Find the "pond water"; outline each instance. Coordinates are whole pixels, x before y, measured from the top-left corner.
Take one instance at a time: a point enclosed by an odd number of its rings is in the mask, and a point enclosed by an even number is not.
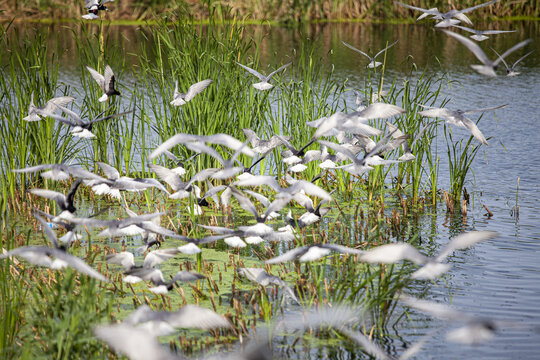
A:
[[[468,66],[479,62],[463,45],[426,25],[336,24],[314,25],[297,29],[289,29],[266,26],[249,27],[245,33],[260,42],[261,63],[271,66],[287,62],[302,41],[311,41],[326,64],[334,68],[333,77],[347,79],[351,87],[362,88],[368,74],[367,59],[342,45],[342,40],[370,53],[376,52],[395,40],[400,40],[388,53],[386,75],[387,82],[404,80],[411,62],[417,65],[416,77],[426,68],[432,73],[447,73],[448,79],[456,81],[444,87],[444,96],[449,99],[448,107],[455,109],[472,109],[508,104],[505,108],[485,114],[479,126],[486,137],[492,137],[489,146],[483,148],[473,163],[474,175],[469,177],[466,187],[473,196],[467,217],[447,215],[442,204],[433,215],[424,214],[421,218],[422,230],[430,234],[434,227],[438,233],[435,244],[430,244],[431,249],[438,249],[459,232],[465,230],[493,230],[500,233],[499,237],[479,244],[470,250],[456,252],[449,259],[453,267],[447,276],[430,285],[427,298],[455,306],[459,309],[491,319],[507,320],[527,326],[501,329],[494,340],[478,346],[458,346],[444,339],[448,329],[457,327],[416,311],[410,312],[410,320],[403,318],[390,332],[385,346],[394,356],[402,353],[405,345],[409,345],[433,329],[440,330],[417,357],[443,359],[468,358],[483,359],[537,358],[540,350],[540,334],[530,327],[540,328],[540,181],[540,77],[539,22],[484,23],[478,27],[519,30],[514,33],[493,36],[482,46],[490,58],[495,58],[487,46],[504,51],[523,39],[533,38],[533,43],[509,57],[511,63],[533,48],[537,50],[519,64],[520,76],[489,78],[477,74]],[[77,25],[55,26],[59,46],[66,50],[62,63],[60,79],[76,88],[79,83],[79,66],[73,59],[75,45],[69,28]],[[136,63],[134,57],[144,40],[144,27],[112,27],[108,29],[113,41],[124,42],[127,63]],[[445,150],[441,142],[439,188],[448,189],[450,185]],[[328,357],[347,358],[361,357],[360,353],[339,352]],[[519,217],[511,213],[517,199]],[[346,100],[352,106],[355,97],[351,94]],[[494,214],[488,218],[482,204]],[[467,134],[460,129],[454,129],[455,134]]]

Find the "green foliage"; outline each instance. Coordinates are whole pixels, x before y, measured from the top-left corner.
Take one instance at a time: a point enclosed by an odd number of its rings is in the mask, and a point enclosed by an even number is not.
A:
[[[43,282],[38,286],[34,286],[31,291],[32,305],[26,308],[26,320],[28,324],[21,336],[24,343],[23,349],[24,357],[32,358],[63,359],[94,359],[104,358],[109,352],[100,341],[94,338],[91,328],[102,322],[110,322],[112,309],[111,293],[106,292],[98,286],[96,281],[85,276],[78,276],[75,271],[68,270],[52,275],[48,282]]]

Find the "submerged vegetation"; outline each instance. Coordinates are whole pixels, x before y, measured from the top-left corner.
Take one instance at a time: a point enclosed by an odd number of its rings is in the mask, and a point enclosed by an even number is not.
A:
[[[348,304],[369,313],[357,326],[375,337],[385,334],[402,316],[396,313],[397,294],[411,285],[419,285],[409,277],[415,267],[409,263],[376,265],[358,262],[358,255],[329,255],[318,261],[303,263],[297,261],[271,266],[261,262],[299,246],[334,243],[360,249],[385,244],[394,239],[414,245],[420,241],[417,230],[420,213],[434,209],[442,198],[439,182],[439,158],[447,153],[451,175],[450,204],[460,204],[464,184],[480,146],[472,136],[456,141],[450,129],[419,115],[419,104],[436,107],[446,102],[439,93],[448,80],[445,75],[427,72],[413,77],[413,68],[405,80],[391,79],[381,71],[372,71],[361,90],[368,103],[374,92],[388,90],[385,101],[408,110],[392,121],[406,135],[415,160],[377,167],[367,176],[352,175],[342,170],[324,172],[319,185],[328,190],[337,189],[330,212],[320,224],[299,229],[291,243],[265,243],[234,250],[221,243],[204,244],[200,255],[178,255],[176,263],[161,266],[164,273],[196,270],[207,279],[173,288],[169,293],[160,295],[149,292],[147,285],[124,283],[120,268],[105,261],[107,254],[135,248],[141,242],[124,236],[121,241],[104,240],[91,231],[72,245],[72,250],[113,282],[103,284],[71,270],[60,272],[33,267],[22,261],[0,261],[0,287],[1,355],[11,358],[103,358],[115,355],[92,335],[95,325],[123,320],[133,310],[145,304],[156,310],[173,311],[187,304],[197,304],[222,314],[231,323],[231,330],[187,331],[166,338],[171,350],[187,355],[213,351],[214,344],[226,347],[238,339],[251,336],[260,323],[270,323],[288,310],[319,305]],[[76,41],[81,78],[76,87],[63,83],[59,77],[59,49],[47,48],[45,40],[51,33],[21,42],[3,32],[1,45],[12,52],[8,64],[0,69],[0,117],[0,136],[3,140],[0,152],[2,247],[7,251],[22,245],[45,243],[31,214],[33,206],[56,215],[56,207],[29,194],[28,189],[41,187],[66,192],[69,182],[52,182],[34,174],[19,174],[11,170],[42,164],[75,164],[97,173],[97,161],[107,162],[129,177],[155,177],[148,167],[147,157],[156,146],[177,133],[206,135],[224,133],[245,141],[242,129],[249,128],[266,140],[274,134],[289,136],[294,147],[306,144],[316,131],[306,124],[339,111],[350,111],[348,83],[335,80],[331,69],[326,69],[307,40],[280,63],[294,61],[287,73],[275,75],[273,91],[261,92],[251,87],[252,80],[235,62],[266,71],[260,64],[258,44],[244,36],[244,27],[235,24],[197,28],[180,23],[169,25],[164,19],[147,31],[148,46],[143,48],[134,67],[127,67],[121,44],[112,44],[102,23],[95,34],[88,31]],[[98,201],[91,191],[83,189],[77,197],[82,212],[95,213],[104,210],[107,217],[124,217],[123,204],[138,212],[168,211],[160,223],[185,236],[198,237],[206,233],[196,224],[211,224],[233,228],[239,224],[253,223],[236,204],[220,209],[213,202],[201,217],[186,212],[192,201],[172,201],[156,190],[124,196],[121,203],[109,196]],[[136,109],[132,115],[94,124],[95,140],[73,138],[68,128],[47,117],[36,123],[24,122],[31,95],[39,106],[54,96],[73,95],[80,115],[91,117]],[[84,67],[89,66],[102,71],[107,64],[114,68],[122,98],[113,98],[105,105],[99,102],[100,91]],[[279,286],[255,285],[239,276],[238,268],[262,267],[292,286],[298,304]],[[213,79],[211,86],[182,108],[169,106],[177,79],[179,90],[204,79]],[[283,178],[288,171],[277,149],[258,165],[259,172]],[[280,18],[298,19],[300,12],[317,19],[330,2],[300,3]],[[355,17],[364,12],[357,4],[332,2],[331,17]],[[213,157],[202,155],[186,164],[187,178],[203,169],[219,165]],[[255,14],[254,9],[222,9],[211,2],[190,6],[212,7],[213,18],[243,16],[241,10]],[[312,180],[322,170],[311,164],[298,178]],[[181,159],[188,159],[194,152],[182,146],[170,150]],[[283,348],[295,348],[286,331],[276,343]],[[378,16],[388,10],[375,2],[364,6]],[[405,155],[402,145],[384,154],[389,159]],[[374,120],[371,125],[381,130],[389,130],[385,120]],[[141,18],[145,6],[159,9],[160,3],[141,4]],[[179,246],[181,241],[166,239],[167,246]],[[299,214],[299,208],[291,206],[293,218]],[[172,166],[172,161],[160,159],[158,163]],[[446,148],[440,149],[436,142],[444,141]],[[240,156],[240,161],[245,164],[248,157]],[[122,10],[123,1],[114,4]]]

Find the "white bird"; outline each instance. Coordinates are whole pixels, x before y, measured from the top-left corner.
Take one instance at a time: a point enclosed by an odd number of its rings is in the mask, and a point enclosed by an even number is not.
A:
[[[48,170],[44,172],[40,175],[45,178],[57,181],[58,180],[68,180],[70,175],[76,178],[82,179],[97,180],[103,180],[103,178],[95,174],[81,168],[76,167],[63,164],[43,164],[21,169],[14,169],[11,171],[18,173],[30,173]]]
[[[498,66],[499,62],[503,60],[507,56],[513,52],[525,46],[532,41],[532,39],[528,39],[521,42],[515,45],[499,56],[496,60],[492,61],[488,58],[482,49],[473,41],[457,33],[446,30],[441,30],[448,35],[455,38],[468,48],[484,65],[470,65],[474,70],[483,75],[494,77],[498,75],[495,72]]]
[[[518,324],[508,321],[495,320],[490,318],[482,317],[456,310],[453,308],[444,304],[416,298],[401,293],[399,299],[408,306],[421,311],[426,312],[438,318],[449,321],[465,323],[465,325],[451,331],[447,333],[446,338],[450,341],[457,343],[468,345],[477,345],[493,339],[496,331],[505,328],[527,327],[527,325]]]
[[[434,118],[441,118],[445,119],[447,123],[457,126],[465,128],[470,131],[473,136],[483,144],[488,145],[487,140],[479,129],[475,122],[465,116],[472,113],[489,111],[505,107],[509,104],[489,108],[485,108],[465,110],[457,109],[459,110],[451,110],[444,108],[429,107],[424,105],[419,105],[427,109],[418,113],[419,115]]]
[[[489,37],[485,35],[492,35],[496,34],[507,33],[515,32],[518,30],[478,30],[472,29],[464,26],[456,25],[452,25],[455,27],[464,30],[468,32],[473,33],[470,37],[475,40],[480,42],[485,40],[489,38]]]
[[[212,79],[208,79],[196,83],[190,86],[187,93],[180,93],[178,90],[178,83],[179,82],[175,81],[175,87],[173,99],[169,104],[176,106],[181,106],[185,104],[195,97],[195,96],[203,91],[212,83]]]
[[[283,70],[292,64],[292,62],[290,62],[280,67],[266,76],[253,69],[241,64],[237,62],[235,63],[240,66],[250,73],[251,74],[257,77],[261,81],[252,85],[255,88],[262,91],[272,89],[273,85],[269,83],[269,82],[274,75],[279,72]]]
[[[271,285],[277,285],[282,287],[285,291],[295,302],[299,303],[299,302],[294,292],[290,286],[283,280],[279,277],[268,274],[264,269],[258,268],[238,268],[237,270],[240,275],[244,276],[251,281],[255,282],[265,287]]]
[[[35,265],[48,267],[54,269],[62,269],[69,266],[81,273],[85,274],[101,281],[109,282],[109,280],[87,264],[81,259],[67,253],[64,246],[59,246],[56,235],[42,217],[34,213],[34,215],[39,222],[43,231],[53,246],[54,247],[36,246],[27,246],[14,249],[4,254],[0,254],[0,259],[7,258],[13,256],[18,256]]]
[[[104,93],[104,94],[97,100],[101,102],[108,101],[109,97],[115,95],[120,95],[120,92],[115,89],[115,77],[113,72],[109,65],[106,65],[104,75],[102,75],[91,67],[85,66]]]
[[[375,60],[378,56],[386,51],[393,46],[399,41],[397,40],[391,44],[387,46],[382,50],[377,53],[372,57],[360,50],[349,44],[344,41],[342,41],[343,44],[352,50],[357,52],[367,57],[370,61],[370,62],[367,67],[372,69],[382,65],[382,63]]]
[[[498,233],[491,231],[471,231],[457,236],[453,239],[440,251],[438,255],[432,258],[424,255],[411,245],[407,243],[395,243],[382,245],[371,249],[363,253],[360,257],[360,261],[371,263],[383,263],[387,264],[394,263],[404,260],[408,260],[423,266],[412,274],[412,279],[422,280],[433,279],[448,271],[452,265],[441,263],[445,258],[454,251],[468,248],[478,243],[498,236]]]
[[[437,8],[427,9],[416,7],[393,0],[395,3],[401,6],[424,13],[415,20],[418,21],[426,17],[431,15],[435,20],[442,20],[434,26],[439,28],[446,27],[458,24],[462,21],[468,24],[472,25],[471,20],[464,14],[472,11],[495,3],[500,0],[492,0],[486,3],[480,4],[466,9],[458,10],[453,9],[445,13],[440,12]]]
[[[186,305],[175,311],[154,311],[147,305],[142,305],[125,318],[122,323],[128,325],[137,326],[137,328],[146,329],[154,336],[160,336],[169,335],[179,329],[183,328],[208,330],[218,328],[231,328],[230,324],[226,318],[209,309],[204,308],[194,305]]]
[[[36,107],[33,101],[34,97],[34,93],[32,93],[28,111],[28,116],[24,117],[23,120],[31,122],[37,121],[41,120],[41,116],[49,116],[58,110],[58,106],[66,106],[75,99],[69,96],[59,97],[53,98],[47,102],[45,106],[41,107]]]
[[[266,264],[274,264],[281,263],[298,259],[300,262],[315,261],[323,257],[328,255],[333,251],[343,254],[361,255],[363,251],[335,244],[312,244],[290,250],[281,255],[265,261]]]
[[[148,159],[152,160],[171,148],[179,144],[183,144],[185,145],[192,142],[209,143],[221,145],[228,147],[234,151],[241,149],[241,152],[246,155],[251,157],[255,156],[255,153],[243,143],[231,136],[226,134],[216,134],[207,136],[186,134],[181,133],[173,136],[164,142],[159,146],[149,155]]]
[[[79,115],[72,111],[62,106],[58,105],[58,108],[68,115],[74,121],[71,121],[67,118],[53,114],[48,114],[48,116],[53,118],[58,121],[72,127],[71,133],[73,137],[74,136],[84,138],[92,138],[96,136],[91,132],[93,125],[98,122],[106,120],[123,116],[134,112],[134,110],[129,111],[117,114],[110,115],[101,117],[107,110],[103,111],[91,120],[84,122]]]
[[[501,55],[497,53],[494,49],[492,49],[498,56],[501,60],[505,66],[507,71],[507,76],[511,77],[519,75],[520,73],[515,71],[515,69],[516,65],[533,52],[535,51],[533,50],[531,51],[526,54],[514,62],[512,66],[509,66],[508,64]]]

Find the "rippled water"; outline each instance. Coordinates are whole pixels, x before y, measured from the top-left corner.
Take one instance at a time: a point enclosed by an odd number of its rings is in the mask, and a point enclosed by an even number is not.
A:
[[[315,43],[321,58],[334,68],[334,77],[348,80],[351,85],[362,89],[367,73],[367,59],[343,46],[341,40],[374,54],[388,42],[400,40],[387,54],[387,80],[404,79],[411,63],[417,64],[418,75],[426,66],[431,73],[447,73],[450,80],[457,80],[444,88],[444,95],[450,99],[449,107],[457,109],[481,108],[509,103],[509,107],[484,114],[480,127],[484,134],[493,138],[473,162],[474,176],[469,178],[467,188],[473,195],[467,218],[447,215],[441,205],[435,215],[423,215],[421,220],[424,231],[431,232],[434,224],[438,232],[438,246],[428,246],[437,249],[462,230],[495,230],[501,234],[497,238],[480,244],[469,250],[457,252],[449,258],[454,267],[447,276],[431,285],[427,297],[437,301],[454,304],[458,309],[489,318],[514,321],[523,325],[540,327],[540,151],[540,53],[538,46],[539,24],[534,22],[483,24],[490,28],[517,29],[516,33],[494,36],[482,46],[490,57],[494,58],[487,46],[503,51],[525,38],[533,37],[534,41],[526,49],[538,49],[520,64],[522,75],[512,78],[501,76],[493,79],[478,75],[468,65],[478,61],[461,44],[427,25],[392,25],[332,24],[312,26],[300,29],[284,29],[272,27],[252,27],[246,32],[262,43],[260,47],[262,63],[271,65],[286,62],[306,39]],[[395,354],[401,353],[405,344],[409,344],[432,329],[441,329],[418,358],[480,358],[484,359],[537,358],[540,350],[540,335],[529,328],[502,329],[493,341],[476,347],[458,346],[443,339],[447,330],[456,327],[413,310],[410,321],[405,318],[391,332],[386,347]],[[111,27],[114,41],[124,41],[127,63],[133,63],[141,42],[143,29],[136,27]],[[60,46],[68,50],[62,61],[61,79],[77,87],[79,66],[73,62],[74,42],[59,35]],[[445,149],[442,144],[439,187],[449,189],[449,183]],[[516,190],[518,177],[520,181],[518,197],[519,216],[512,216],[511,211],[516,202]],[[511,63],[524,54],[524,50],[509,57]],[[332,354],[337,357],[356,358],[358,354]],[[494,215],[489,219],[482,205],[486,206]],[[455,133],[467,135],[465,131],[454,129]],[[354,100],[352,93],[347,100],[352,104]]]

